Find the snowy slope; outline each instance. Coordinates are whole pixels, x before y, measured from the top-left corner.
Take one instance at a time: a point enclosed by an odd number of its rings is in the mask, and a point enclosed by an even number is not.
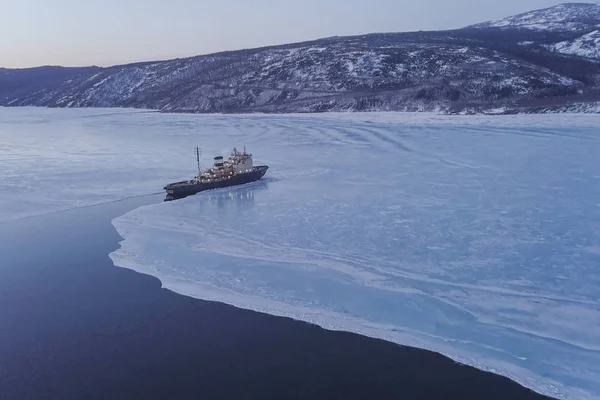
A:
[[[516,110],[538,106],[541,99],[558,99],[558,103],[600,101],[600,61],[597,57],[598,5],[567,4],[514,17],[495,23],[489,23],[452,31],[373,34],[345,37],[336,37],[286,45],[218,53],[187,58],[116,66],[108,68],[64,69],[45,76],[29,70],[0,70],[0,106],[97,107],[128,107],[178,112],[283,112],[358,111],[378,110],[460,112],[468,109],[481,111],[505,108]]]
[[[594,30],[578,38],[568,41],[564,41],[551,45],[546,46],[552,51],[555,51],[559,53],[591,58],[600,60],[600,30]]]
[[[259,49],[243,53],[235,52],[139,65],[115,67],[72,79],[59,87],[5,99],[6,105],[31,105],[61,107],[132,107],[170,111],[212,112],[253,111],[282,112],[362,110],[404,110],[408,111],[443,110],[465,103],[501,102],[525,96],[548,95],[561,95],[574,92],[584,84],[576,79],[587,70],[574,64],[572,69],[578,71],[573,77],[552,69],[552,65],[541,65],[523,60],[501,51],[464,44],[429,43],[425,40],[405,40],[396,35],[378,35],[353,38],[345,38],[310,44],[303,43],[284,47]],[[599,71],[588,79],[598,80]]]
[[[545,31],[572,31],[585,30],[600,25],[600,5],[593,3],[564,3],[556,6],[524,13],[508,17],[495,21],[490,21],[470,26],[467,28],[476,28],[480,29],[485,28],[522,29]]]
[[[556,53],[589,58],[600,60],[600,37],[599,33],[600,23],[600,5],[591,3],[567,3],[545,9],[537,10],[509,17],[496,21],[491,21],[467,27],[473,29],[482,29],[499,28],[503,30],[527,30],[539,32],[571,33],[571,37],[566,40],[553,41],[551,35],[540,42],[526,40],[519,44],[529,46],[539,44],[544,48]]]

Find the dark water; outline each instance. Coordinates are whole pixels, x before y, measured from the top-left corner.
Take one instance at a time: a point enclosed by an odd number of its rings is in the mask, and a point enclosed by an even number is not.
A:
[[[341,332],[330,332],[312,325],[185,297],[162,289],[157,279],[114,266],[107,255],[118,246],[120,238],[110,223],[111,219],[139,205],[163,201],[162,196],[153,196],[4,223],[0,228],[0,399],[84,399],[309,398],[445,398],[536,398],[536,394],[504,378],[459,365],[440,355]]]

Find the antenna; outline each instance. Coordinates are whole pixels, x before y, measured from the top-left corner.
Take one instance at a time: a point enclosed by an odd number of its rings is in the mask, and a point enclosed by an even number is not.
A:
[[[198,176],[202,175],[201,174],[200,157],[200,151],[199,147],[196,147],[196,156],[197,160]]]

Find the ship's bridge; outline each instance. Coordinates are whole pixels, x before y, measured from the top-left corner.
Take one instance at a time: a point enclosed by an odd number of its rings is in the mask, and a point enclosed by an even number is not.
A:
[[[253,165],[252,154],[245,151],[241,152],[240,153],[235,147],[227,160],[227,164],[231,165],[236,173],[240,173],[249,172],[253,170]]]

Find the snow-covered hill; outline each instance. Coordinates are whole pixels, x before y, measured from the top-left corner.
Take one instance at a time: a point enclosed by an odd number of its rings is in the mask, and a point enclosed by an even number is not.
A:
[[[600,26],[600,5],[592,3],[565,3],[556,6],[524,13],[494,21],[490,21],[470,26],[469,28],[479,28],[528,29],[542,31],[575,31],[586,30],[595,27]]]
[[[176,112],[301,112],[385,110],[458,112],[465,110],[476,112],[487,110],[551,107],[600,100],[600,61],[598,57],[598,29],[579,30],[582,24],[600,23],[600,6],[571,4],[533,12],[505,20],[452,31],[373,34],[348,37],[337,37],[287,45],[226,52],[180,59],[116,66],[108,68],[68,69],[53,68],[16,70],[0,70],[0,105],[11,106],[92,107],[134,107]],[[557,26],[561,24],[568,28],[544,31],[520,28],[527,26]]]
[[[592,3],[567,3],[556,6],[512,16],[496,21],[491,21],[467,27],[467,29],[477,29],[481,30],[492,29],[499,29],[504,31],[521,30],[544,33],[563,33],[571,37],[557,36],[546,36],[539,44],[546,49],[561,54],[585,57],[600,60],[600,5]],[[521,44],[525,46],[535,45],[536,41],[525,40]]]

